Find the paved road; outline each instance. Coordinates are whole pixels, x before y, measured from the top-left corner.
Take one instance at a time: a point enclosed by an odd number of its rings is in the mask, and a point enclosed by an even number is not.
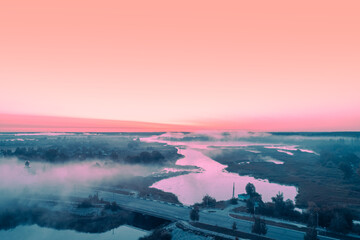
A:
[[[130,196],[92,188],[88,187],[78,187],[76,193],[73,193],[71,197],[80,198],[85,198],[89,196],[89,194],[97,192],[99,194],[99,198],[103,198],[105,200],[111,202],[115,201],[119,205],[125,209],[158,217],[174,221],[189,221],[189,217],[191,208],[177,204],[172,204],[164,202]],[[200,222],[203,223],[227,228],[231,229],[233,222],[237,223],[237,230],[250,233],[251,231],[252,222],[245,220],[231,218],[225,211],[210,211],[206,210],[200,212]],[[299,231],[279,227],[275,226],[267,225],[268,231],[266,237],[283,240],[303,240],[304,233]],[[54,195],[35,199],[45,201],[55,197]],[[333,238],[322,236],[317,236],[321,240],[337,240]]]
[[[98,191],[99,197],[107,201],[115,201],[124,208],[134,211],[171,220],[179,220],[188,221],[189,219],[190,208],[183,206],[138,198],[106,191]],[[223,227],[230,228],[235,220],[239,231],[247,232],[251,232],[252,222],[244,220],[236,219],[236,220],[228,216],[221,213],[215,212],[202,211],[200,214],[200,222],[202,223],[220,226]],[[303,239],[304,233],[299,231],[272,226],[268,225],[268,232],[266,236],[271,238],[285,240],[290,240]],[[84,189],[78,192],[78,196],[82,195],[86,197],[89,192],[93,192],[93,190],[88,189]],[[334,238],[319,236],[319,240],[333,240]],[[84,194],[81,193],[83,190]]]

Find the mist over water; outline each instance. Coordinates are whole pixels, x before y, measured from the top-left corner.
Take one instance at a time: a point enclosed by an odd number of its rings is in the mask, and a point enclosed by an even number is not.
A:
[[[21,161],[15,158],[2,158],[0,161],[0,191],[1,193],[0,200],[19,196],[24,193],[39,194],[54,194],[62,196],[71,195],[78,185],[88,186],[96,185],[116,182],[136,176],[146,176],[151,174],[156,168],[139,165],[132,165],[113,163],[105,163],[102,161],[97,161],[73,162],[61,164],[55,164],[40,162],[30,162],[30,168],[26,168],[24,164],[25,161]]]
[[[260,154],[261,161],[277,164],[284,164],[280,159],[261,155],[261,148],[277,151],[283,154],[292,156],[294,152],[299,151],[311,154],[317,154],[309,149],[301,148],[295,144],[286,144],[282,142],[284,137],[279,138],[268,133],[234,132],[208,131],[187,133],[168,133],[140,138],[145,142],[157,142],[175,146],[184,157],[176,162],[176,166],[194,166],[199,169],[181,169],[149,165],[133,164],[121,164],[101,159],[81,162],[71,161],[67,163],[55,164],[43,162],[31,162],[31,168],[24,168],[24,162],[14,158],[0,158],[0,192],[5,193],[0,198],[16,196],[24,192],[54,194],[66,196],[71,194],[77,186],[84,185],[88,186],[102,184],[113,183],[136,176],[147,176],[160,173],[164,174],[179,171],[187,171],[187,174],[160,180],[152,185],[152,187],[168,192],[174,193],[182,203],[189,205],[200,201],[204,195],[208,194],[219,200],[226,200],[232,197],[233,184],[235,184],[235,195],[245,192],[245,186],[248,182],[252,182],[265,201],[270,201],[279,191],[284,193],[284,198],[294,200],[297,193],[296,187],[270,183],[265,179],[256,179],[250,176],[241,176],[235,173],[230,173],[224,170],[227,166],[216,161],[209,155],[204,154],[204,151],[221,154],[226,149],[240,149],[256,154]],[[50,132],[43,135],[52,136]],[[18,138],[23,134],[16,134]],[[36,132],[29,135],[36,135]]]
[[[219,200],[227,200],[232,197],[233,183],[235,183],[235,195],[245,192],[245,185],[250,182],[254,184],[257,190],[262,196],[264,201],[271,201],[271,198],[279,191],[284,193],[284,198],[294,200],[297,193],[296,187],[290,186],[286,186],[274,183],[270,183],[266,180],[261,180],[248,176],[240,176],[234,173],[230,173],[223,169],[227,167],[215,161],[196,150],[190,148],[181,151],[185,156],[185,158],[178,160],[177,165],[190,165],[199,167],[202,169],[201,173],[192,173],[171,178],[162,180],[151,186],[167,192],[171,192],[178,196],[180,202],[189,205],[202,201],[203,196],[207,194]]]
[[[227,200],[232,197],[233,189],[233,184],[235,184],[235,195],[245,193],[245,185],[250,182],[254,184],[257,191],[261,194],[264,201],[271,201],[271,197],[275,196],[279,192],[284,193],[284,199],[290,199],[294,201],[297,194],[297,188],[293,186],[288,186],[269,182],[265,179],[256,179],[250,176],[241,176],[235,173],[230,173],[225,170],[226,166],[215,161],[203,153],[202,150],[209,150],[220,153],[222,149],[241,148],[248,149],[250,152],[252,146],[262,146],[270,148],[275,148],[285,152],[287,154],[292,152],[286,152],[282,149],[297,151],[297,146],[286,146],[282,145],[276,146],[272,144],[261,142],[254,142],[252,138],[260,138],[272,136],[270,134],[264,133],[232,132],[230,133],[216,132],[200,132],[187,134],[181,133],[166,133],[160,136],[155,136],[141,139],[144,141],[159,142],[177,146],[179,152],[184,155],[184,158],[178,160],[175,165],[185,166],[189,165],[198,167],[202,171],[199,173],[191,173],[162,180],[152,185],[152,187],[168,192],[174,193],[182,203],[189,205],[202,201],[203,196],[207,194],[219,200]],[[262,160],[276,164],[282,164],[281,160],[265,157]]]

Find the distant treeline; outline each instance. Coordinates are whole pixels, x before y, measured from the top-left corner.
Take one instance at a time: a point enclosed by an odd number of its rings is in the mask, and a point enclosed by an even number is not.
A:
[[[360,136],[360,132],[268,132],[273,135],[284,136],[294,136],[292,135],[299,136],[318,137],[352,137],[359,138]]]
[[[110,136],[72,136],[51,138],[39,137],[32,139],[27,139],[20,141],[10,141],[14,139],[4,138],[0,139],[0,157],[15,157],[21,160],[38,161],[43,161],[53,163],[61,163],[71,161],[82,161],[95,159],[98,160],[104,159],[119,163],[140,164],[163,164],[168,161],[174,161],[181,157],[177,152],[175,147],[157,143],[149,143],[140,141],[139,138],[130,137],[112,137],[110,133]]]
[[[158,151],[144,151],[138,154],[127,155],[126,157],[121,157],[121,150],[115,149],[101,149],[97,150],[90,148],[70,149],[58,147],[38,148],[28,147],[30,148],[22,147],[18,147],[13,151],[8,149],[6,150],[1,149],[0,151],[4,157],[16,157],[23,160],[44,161],[52,163],[58,163],[65,162],[73,160],[77,160],[84,161],[82,160],[101,159],[108,159],[116,162],[120,162],[132,164],[155,164],[153,163],[161,164],[165,161],[165,157]]]
[[[320,163],[324,166],[329,168],[336,167],[340,169],[343,173],[344,179],[350,179],[357,174],[360,175],[360,167],[359,169],[360,159],[356,153],[360,151],[360,146],[355,144],[344,144],[340,142],[339,143],[329,144],[321,146],[320,159]]]

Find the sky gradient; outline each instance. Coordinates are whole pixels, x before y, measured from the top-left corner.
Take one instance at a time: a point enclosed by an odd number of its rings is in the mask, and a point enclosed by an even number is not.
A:
[[[29,116],[49,116],[74,118],[119,120],[126,121],[128,126],[131,121],[185,125],[194,124],[196,128],[253,130],[260,131],[323,131],[360,130],[360,27],[359,1],[239,1],[75,1],[33,1],[5,0],[0,2],[0,102],[1,132],[11,125],[10,115],[27,116],[19,126],[26,126]],[[67,119],[59,128],[67,124]]]

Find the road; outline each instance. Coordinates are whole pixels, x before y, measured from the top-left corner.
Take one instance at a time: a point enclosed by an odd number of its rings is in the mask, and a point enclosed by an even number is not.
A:
[[[124,195],[106,191],[96,190],[99,194],[99,198],[102,198],[107,201],[114,201],[125,209],[131,210],[137,212],[159,217],[174,221],[180,220],[185,221],[189,221],[190,208],[189,207],[173,204],[145,199]],[[200,222],[203,223],[227,228],[231,228],[233,222],[236,222],[238,231],[241,231],[251,233],[251,227],[253,223],[249,221],[231,218],[229,216],[219,212],[200,211]],[[275,239],[288,240],[303,239],[305,233],[298,231],[275,226],[267,225],[268,229],[266,236]],[[89,193],[94,192],[94,189],[88,189],[84,188],[77,192],[78,197],[87,197]],[[334,238],[319,236],[319,240],[333,240]]]

